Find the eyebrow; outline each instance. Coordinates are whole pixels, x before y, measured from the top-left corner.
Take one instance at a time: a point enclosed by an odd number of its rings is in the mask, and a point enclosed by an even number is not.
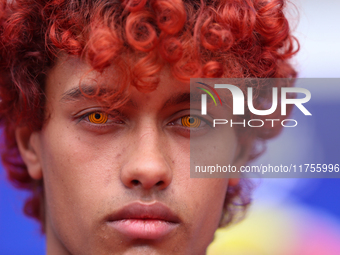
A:
[[[198,93],[192,93],[186,92],[184,93],[179,93],[172,96],[164,103],[162,109],[166,108],[167,107],[185,103],[199,102],[200,100],[200,94]]]
[[[72,88],[63,93],[63,94],[60,100],[61,101],[65,102],[70,101],[78,101],[78,100],[86,98],[85,94],[86,95],[90,95],[88,96],[94,95],[97,90],[97,87],[95,86],[85,84],[77,87]],[[99,91],[99,95],[107,93],[107,89],[103,88],[100,88]]]
[[[91,98],[87,98],[86,95],[87,95],[91,96],[96,94],[97,90],[97,85],[93,85],[83,84],[82,85],[70,89],[63,93],[62,97],[61,97],[60,101],[65,103],[70,102],[78,101],[82,99],[86,99],[91,100]],[[104,87],[100,87],[102,88],[99,88],[99,93],[96,95],[99,96],[104,95],[110,93],[115,93],[115,89],[108,89]],[[125,103],[136,108],[137,106],[131,101],[133,100],[129,100]]]

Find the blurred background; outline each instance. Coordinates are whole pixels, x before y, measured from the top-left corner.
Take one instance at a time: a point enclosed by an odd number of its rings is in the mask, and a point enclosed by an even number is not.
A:
[[[253,179],[257,186],[253,195],[253,203],[244,221],[225,229],[218,231],[214,242],[208,249],[208,255],[329,255],[340,255],[340,179]],[[339,132],[340,120],[340,85],[337,86],[338,80],[333,80],[332,85],[328,85],[321,79],[317,86],[306,87],[312,93],[312,99],[305,106],[313,114],[307,118],[296,108],[292,117],[299,122],[297,128],[286,128],[280,136],[268,143],[267,152],[253,164],[269,163],[275,165],[296,163],[300,164],[313,163],[340,164],[340,136]],[[340,51],[339,47],[340,35],[340,17],[337,12],[340,8],[340,1],[328,0],[323,1],[311,0],[291,0],[299,11],[299,21],[295,11],[289,11],[295,23],[295,34],[301,45],[301,49],[294,63],[298,69],[300,78],[340,78]],[[0,166],[0,255],[42,255],[45,251],[45,239],[39,232],[39,227],[37,223],[23,216],[22,207],[26,194],[11,187],[6,180],[3,170]]]

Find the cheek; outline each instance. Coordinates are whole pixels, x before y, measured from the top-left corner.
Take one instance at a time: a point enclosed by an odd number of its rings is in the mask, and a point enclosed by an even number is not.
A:
[[[120,176],[113,174],[119,171],[119,154],[123,150],[117,145],[102,145],[100,138],[90,140],[81,134],[81,132],[76,132],[71,128],[59,126],[51,123],[47,129],[43,133],[42,145],[43,173],[46,191],[46,202],[51,214],[60,217],[60,215],[76,215],[89,220],[96,214],[96,208],[102,208],[101,204],[105,204],[105,198],[115,193],[115,186],[111,185]]]
[[[222,214],[223,207],[228,184],[228,179],[191,179],[189,186],[187,183],[188,189],[185,203],[188,205],[187,210],[187,215],[191,217],[190,221],[192,225],[192,248],[200,244],[206,247],[213,239],[214,233],[218,227]]]
[[[172,154],[172,159],[173,178],[172,185],[175,186],[174,192],[178,192],[175,197],[179,198],[186,205],[187,215],[196,218],[195,224],[198,229],[202,223],[200,227],[215,230],[219,222],[223,206],[228,185],[228,179],[224,178],[190,178],[190,166],[192,159],[192,145],[189,143],[184,143],[175,139],[167,142],[170,146]],[[230,148],[232,151],[231,155],[225,157],[231,163],[233,154],[234,148]]]
[[[238,176],[232,176],[232,172],[218,170],[217,167],[225,169],[233,169],[236,167],[237,151],[238,144],[236,135],[233,129],[225,125],[221,127],[218,127],[203,137],[196,139],[191,139],[190,144],[190,163],[191,177],[200,178],[234,178]]]

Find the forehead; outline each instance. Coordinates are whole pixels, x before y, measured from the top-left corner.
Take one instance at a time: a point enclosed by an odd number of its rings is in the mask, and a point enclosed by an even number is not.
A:
[[[69,56],[62,56],[57,62],[47,75],[47,79],[45,91],[48,98],[63,103],[75,101],[84,100],[83,92],[90,95],[94,93],[99,89],[99,95],[108,92],[116,92],[122,90],[129,93],[129,100],[130,104],[136,106],[135,101],[143,101],[147,104],[151,99],[153,103],[166,100],[165,105],[180,103],[182,101],[190,101],[190,87],[189,83],[180,82],[172,76],[170,69],[166,66],[158,73],[159,81],[158,85],[154,91],[146,93],[139,92],[132,84],[132,80],[129,75],[129,70],[123,71],[121,66],[115,65],[110,66],[101,73],[93,70],[93,68],[78,58]]]

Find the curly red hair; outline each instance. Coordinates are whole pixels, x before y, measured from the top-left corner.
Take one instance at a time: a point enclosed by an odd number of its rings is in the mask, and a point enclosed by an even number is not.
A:
[[[10,180],[16,187],[31,190],[32,196],[25,202],[24,213],[44,223],[43,182],[31,178],[20,156],[15,137],[16,126],[28,125],[32,130],[39,130],[43,126],[45,101],[44,89],[47,72],[55,65],[60,53],[76,56],[87,62],[94,70],[102,72],[113,63],[120,63],[125,58],[134,56],[135,62],[122,71],[132,85],[142,92],[148,92],[155,89],[159,81],[158,74],[164,65],[168,65],[174,77],[181,81],[188,82],[191,77],[276,78],[294,78],[297,74],[288,61],[297,51],[295,45],[296,39],[292,36],[288,22],[283,11],[286,4],[286,0],[170,0],[87,0],[83,1],[77,0],[0,0],[0,121],[4,129],[4,148],[2,152],[2,160]],[[249,202],[248,196],[243,196],[241,191],[249,190],[243,183],[229,188],[224,209],[228,212],[222,223],[230,222],[236,210],[231,210],[236,198],[243,198],[241,205],[246,206]],[[252,130],[251,136],[259,141],[273,137],[279,133],[280,127]],[[258,87],[258,102],[269,97],[267,93],[262,93]],[[254,150],[249,158],[253,158],[259,153]],[[114,95],[108,95],[105,100],[111,100]],[[242,138],[244,133],[240,131],[238,136]]]

